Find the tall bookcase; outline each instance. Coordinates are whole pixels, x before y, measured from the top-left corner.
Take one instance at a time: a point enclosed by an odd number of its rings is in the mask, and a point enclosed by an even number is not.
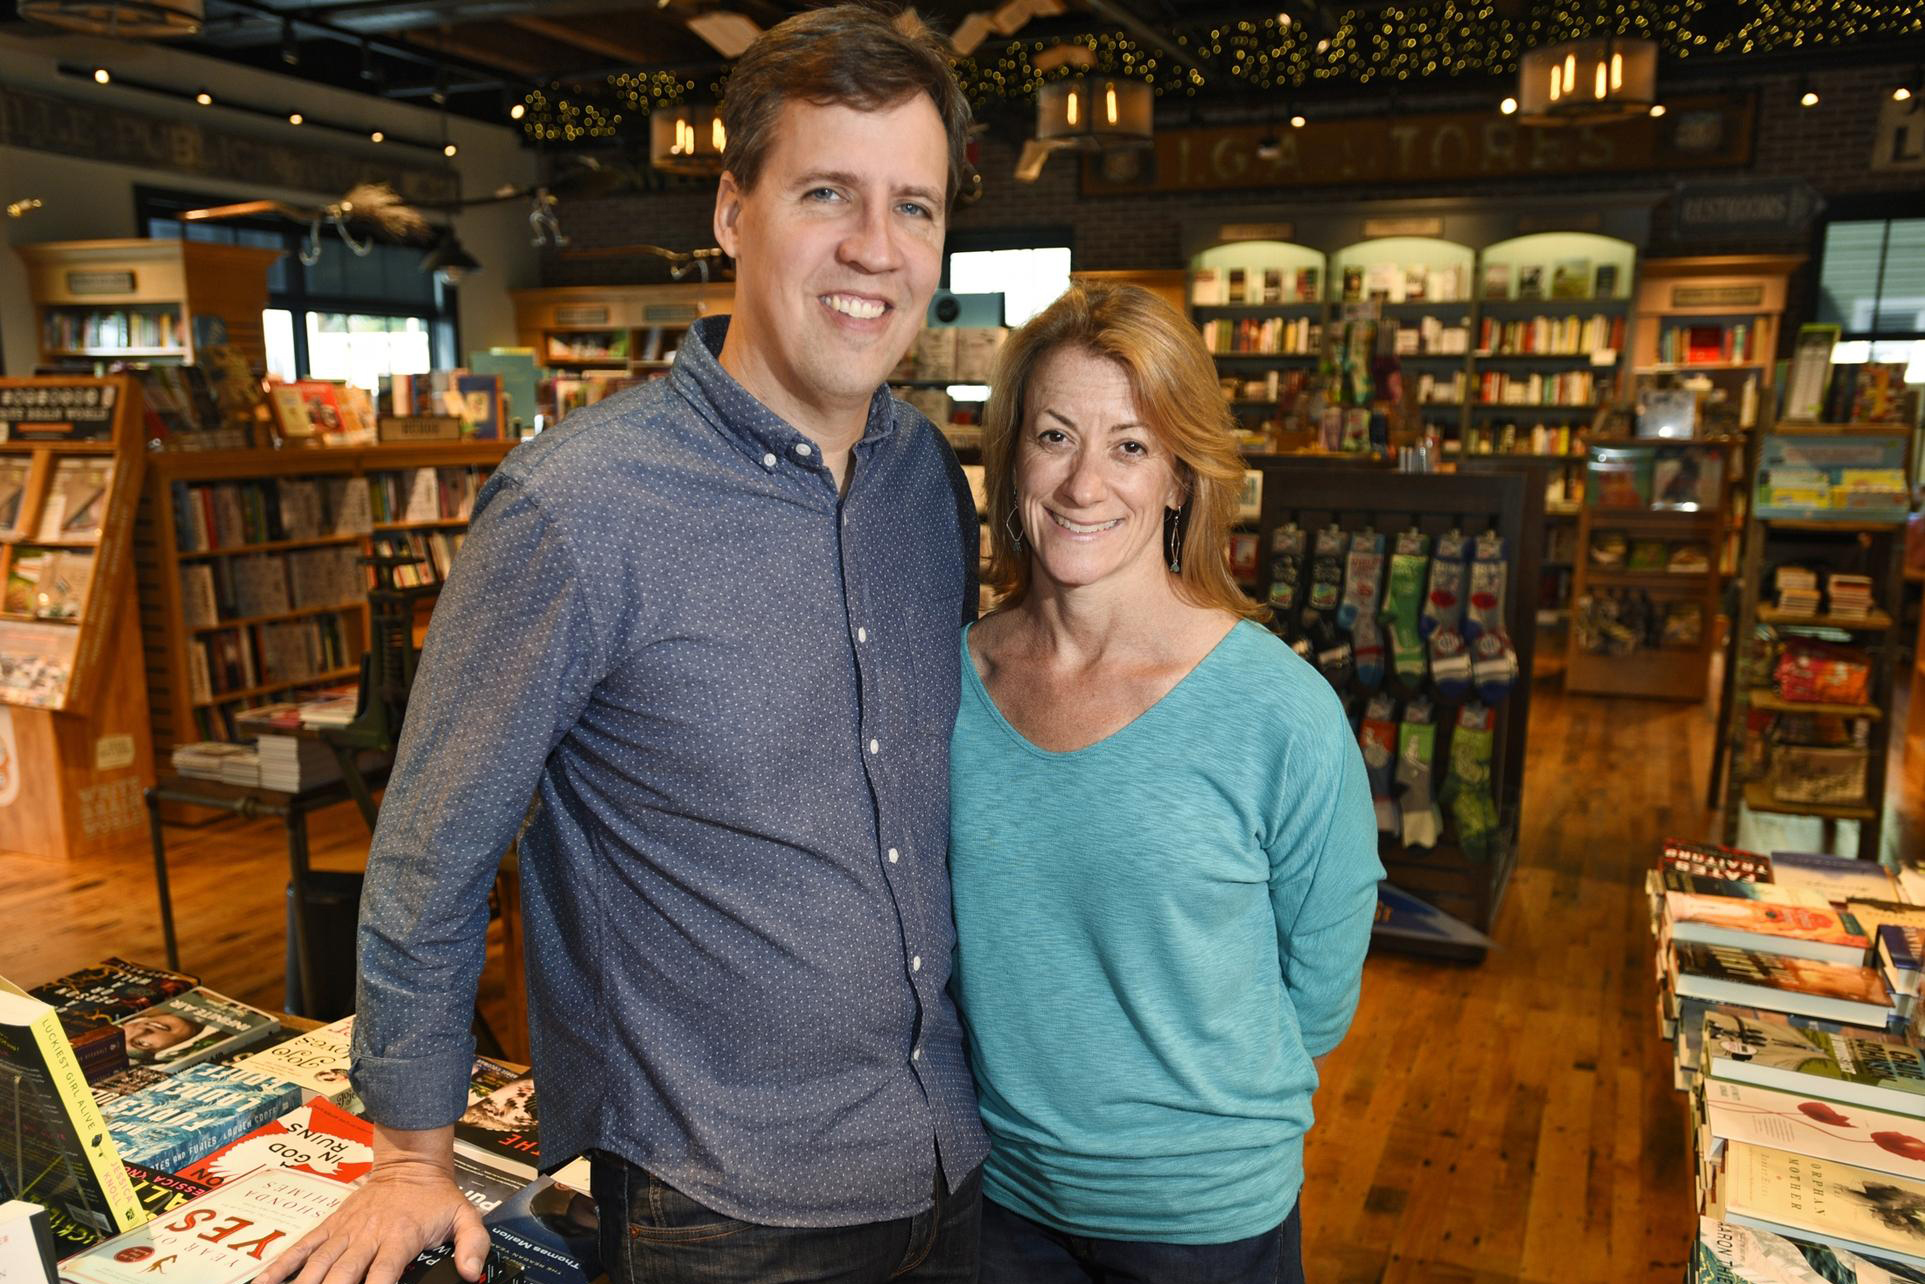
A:
[[[306,688],[354,680],[368,641],[367,570],[354,559],[374,551],[414,552],[428,557],[424,574],[443,575],[465,529],[473,494],[513,443],[469,441],[340,449],[206,451],[156,455],[151,462],[135,552],[147,671],[152,675],[151,736],[156,753],[196,740],[227,738],[232,715],[247,706],[288,698]],[[261,585],[288,600],[261,611]]]
[[[262,314],[268,303],[267,269],[283,254],[280,250],[189,241],[130,238],[21,245],[14,248],[26,264],[38,328],[40,362],[43,366],[88,369],[108,361],[194,361],[200,345],[226,343],[245,355],[252,366],[265,368],[266,358]]]
[[[153,778],[146,731],[147,705],[138,654],[138,623],[125,590],[136,503],[146,459],[139,385],[131,376],[0,378],[0,576],[7,588],[0,615],[0,848],[51,856],[82,856],[116,844],[142,825],[141,789]]]
[[[510,291],[515,306],[519,344],[534,351],[538,364],[565,371],[621,369],[634,374],[666,369],[687,328],[701,317],[729,313],[733,300],[733,282],[561,287]]]

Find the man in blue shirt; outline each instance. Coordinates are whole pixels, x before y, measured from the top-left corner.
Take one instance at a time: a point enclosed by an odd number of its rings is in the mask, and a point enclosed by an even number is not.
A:
[[[724,109],[728,143],[714,230],[739,267],[733,316],[696,323],[667,378],[585,410],[508,456],[479,498],[469,536],[437,607],[372,851],[362,913],[353,1078],[377,1127],[375,1170],[335,1216],[259,1277],[266,1284],[389,1284],[419,1249],[452,1239],[463,1276],[478,1276],[487,1237],[452,1179],[452,1122],[462,1113],[473,1047],[468,1022],[484,950],[486,889],[533,793],[540,803],[520,847],[543,1166],[590,1153],[608,1274],[616,1281],[973,1280],[983,1138],[947,982],[954,939],[946,871],[948,741],[959,689],[958,625],[974,614],[976,518],[958,467],[933,427],[880,386],[912,339],[938,279],[946,215],[959,183],[967,110],[938,41],[921,28],[851,5],[801,14],[766,33],[736,64]]]

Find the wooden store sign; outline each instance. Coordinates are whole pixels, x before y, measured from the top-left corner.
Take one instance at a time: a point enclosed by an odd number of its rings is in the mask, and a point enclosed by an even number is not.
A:
[[[228,130],[122,110],[112,105],[80,102],[39,91],[0,86],[0,145],[52,152],[78,158],[241,183],[319,193],[340,193],[363,181],[386,181],[410,202],[456,199],[458,192],[452,171],[378,163],[351,153],[309,146],[294,146]]]
[[[61,440],[101,438],[110,434],[118,385],[104,380],[65,385],[46,382],[0,387],[0,440]]]
[[[1158,131],[1153,147],[1104,153],[1086,159],[1081,192],[1086,195],[1120,195],[1147,192],[1410,183],[1603,174],[1678,168],[1706,169],[1749,165],[1752,152],[1755,103],[1746,99],[1704,98],[1675,102],[1663,118],[1638,117],[1604,126],[1531,127],[1489,112],[1364,119],[1287,129],[1265,124]],[[1266,138],[1278,145],[1274,160],[1257,153]]]

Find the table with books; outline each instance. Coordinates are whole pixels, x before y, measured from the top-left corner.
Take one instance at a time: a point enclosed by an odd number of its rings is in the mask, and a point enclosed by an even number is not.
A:
[[[69,1284],[125,1284],[157,1274],[198,1284],[243,1284],[330,1213],[371,1170],[373,1130],[347,1077],[352,1016],[324,1025],[261,1011],[197,985],[192,976],[114,958],[27,990],[0,979],[0,1106],[19,1126],[0,1130],[0,1280],[55,1280]],[[534,1081],[522,1067],[481,1056],[472,1065],[468,1109],[456,1126],[455,1181],[482,1214],[496,1254],[490,1281],[586,1284],[601,1277],[595,1215],[585,1158],[542,1177]],[[448,1245],[426,1251],[402,1275],[403,1282],[451,1280]]]
[[[1646,882],[1656,953],[1659,1032],[1673,1043],[1674,1085],[1689,1095],[1699,1233],[1687,1277],[1690,1284],[1882,1284],[1925,1280],[1925,1064],[1917,1003],[1925,934],[1925,882],[1910,870],[1896,876],[1874,863],[1806,853],[1758,853],[1668,840]]]

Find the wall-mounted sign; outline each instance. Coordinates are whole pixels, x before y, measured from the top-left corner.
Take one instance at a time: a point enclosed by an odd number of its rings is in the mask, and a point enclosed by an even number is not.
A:
[[[105,381],[71,385],[36,384],[0,387],[0,440],[74,440],[104,437],[111,433],[117,385]]]
[[[1764,300],[1764,288],[1762,284],[1716,286],[1679,285],[1672,288],[1670,305],[1675,308],[1719,306],[1742,307],[1760,307]]]
[[[1894,101],[1887,96],[1882,99],[1869,168],[1879,171],[1925,170],[1925,105],[1921,105],[1921,95],[1915,92],[1905,102]]]
[[[554,312],[554,325],[559,326],[609,325],[610,309],[606,304],[575,304],[571,305],[556,305]]]
[[[649,304],[644,306],[643,319],[650,323],[679,324],[689,323],[700,318],[702,311],[698,306],[687,304]]]
[[[1802,179],[1749,182],[1701,183],[1681,183],[1672,202],[1673,223],[1677,232],[1698,237],[1724,235],[1801,234],[1823,204],[1815,191]]]
[[[1295,234],[1294,223],[1285,221],[1222,224],[1218,231],[1217,241],[1222,244],[1251,241],[1291,241]]]
[[[1596,210],[1563,213],[1520,213],[1514,223],[1516,235],[1562,231],[1600,231],[1604,225],[1604,215]]]
[[[65,274],[67,293],[78,296],[131,294],[136,291],[136,275],[133,270],[120,271],[69,271]]]
[[[1756,106],[1749,94],[1735,102],[1723,96],[1672,101],[1664,118],[1638,117],[1611,124],[1550,128],[1524,126],[1490,111],[1352,120],[1279,131],[1263,124],[1158,131],[1153,148],[1111,150],[1086,159],[1081,187],[1085,195],[1117,195],[1147,192],[1478,181],[1485,179],[1602,175],[1633,171],[1743,167],[1751,161]]]
[[[1368,218],[1364,220],[1362,235],[1367,239],[1394,237],[1441,237],[1444,232],[1444,221],[1441,217],[1431,216],[1427,217],[1402,217]]]

